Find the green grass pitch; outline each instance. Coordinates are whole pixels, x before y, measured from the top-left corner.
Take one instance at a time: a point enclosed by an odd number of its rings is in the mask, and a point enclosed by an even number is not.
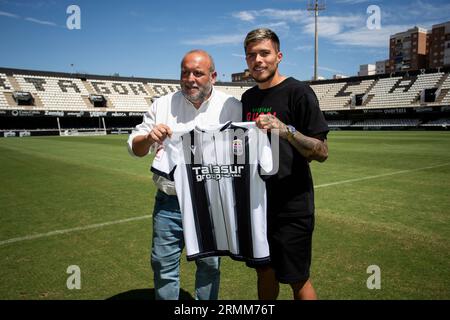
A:
[[[149,257],[151,238],[151,219],[155,190],[149,170],[151,158],[133,159],[126,150],[126,136],[106,136],[102,137],[40,137],[0,139],[0,299],[89,299],[128,298],[151,299],[153,286]],[[316,189],[316,223],[313,248],[312,280],[320,299],[450,299],[450,132],[391,131],[362,132],[331,132],[329,136],[329,158],[324,164],[313,163],[312,167]],[[245,264],[223,257],[220,299],[256,299],[256,275]],[[183,258],[181,273],[182,298],[190,298],[193,294],[195,264]],[[67,282],[71,274],[66,269],[74,264],[80,268],[81,289],[68,289]],[[373,275],[366,270],[371,265],[379,266],[381,289],[368,289],[366,280]],[[279,299],[291,299],[290,287],[282,285]]]

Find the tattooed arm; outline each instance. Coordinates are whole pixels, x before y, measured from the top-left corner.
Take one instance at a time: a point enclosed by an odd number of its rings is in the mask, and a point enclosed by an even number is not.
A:
[[[256,120],[256,125],[261,129],[272,131],[280,136],[280,138],[288,140],[295,149],[304,157],[309,161],[316,160],[323,163],[328,157],[328,149],[327,140],[323,141],[317,138],[304,135],[301,132],[297,131],[293,134],[289,132],[287,125],[280,121],[279,119],[272,115],[260,115]]]

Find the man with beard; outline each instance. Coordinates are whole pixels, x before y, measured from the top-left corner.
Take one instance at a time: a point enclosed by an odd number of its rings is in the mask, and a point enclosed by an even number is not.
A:
[[[260,299],[277,299],[279,291],[279,283],[285,283],[291,286],[294,299],[316,299],[316,294],[310,280],[311,249],[314,224],[314,191],[309,162],[315,160],[322,162],[328,158],[328,149],[326,139],[329,129],[320,108],[315,94],[309,85],[302,83],[291,77],[285,77],[279,73],[278,66],[283,57],[278,36],[272,30],[261,28],[248,33],[244,42],[246,60],[249,70],[257,85],[243,93],[242,100],[244,121],[255,121],[257,126],[279,135],[279,171],[266,181],[268,197],[268,239],[270,250],[270,264],[265,266],[255,266],[257,273],[258,295]]]
[[[217,75],[212,57],[206,52],[202,50],[192,50],[185,55],[181,63],[181,72],[180,79],[181,91],[168,94],[155,100],[150,109],[144,116],[143,122],[136,127],[128,139],[128,147],[131,154],[140,157],[145,156],[154,149],[157,153],[164,152],[162,147],[163,141],[175,131],[184,131],[196,125],[203,126],[241,120],[242,110],[241,103],[233,97],[219,91],[214,88]],[[154,274],[155,299],[175,300],[179,298],[180,280],[179,274],[181,253],[184,247],[182,220],[179,203],[176,194],[186,190],[175,190],[174,182],[154,174],[153,179],[158,189],[155,200],[153,215],[153,231],[151,263]],[[218,299],[220,276],[219,267],[220,261],[218,257],[210,257],[196,260],[197,268],[195,286],[195,298],[201,300]]]

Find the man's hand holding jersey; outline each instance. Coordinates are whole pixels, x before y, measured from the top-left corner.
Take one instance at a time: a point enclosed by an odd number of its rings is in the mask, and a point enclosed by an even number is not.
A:
[[[279,138],[287,139],[287,134],[288,132],[287,127],[283,122],[273,115],[263,114],[258,116],[255,122],[258,128],[265,130],[271,131],[271,133],[273,129],[273,133],[277,134],[281,137]]]
[[[144,135],[139,135],[134,138],[132,144],[133,151],[136,156],[142,157],[148,154],[151,147],[154,143],[162,144],[164,140],[172,135],[172,131],[168,125],[164,124],[156,124],[148,134]]]
[[[162,144],[164,140],[168,137],[171,137],[172,133],[172,131],[169,126],[168,126],[164,124],[158,124],[153,127],[153,128],[146,136],[146,138],[150,143],[151,144],[155,143]]]

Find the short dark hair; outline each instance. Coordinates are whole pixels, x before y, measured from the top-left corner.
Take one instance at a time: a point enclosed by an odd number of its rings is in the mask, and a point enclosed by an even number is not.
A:
[[[278,37],[275,32],[267,28],[260,28],[253,30],[248,33],[244,41],[244,47],[245,51],[247,51],[247,47],[251,42],[267,40],[271,40],[275,45],[276,50],[280,52],[280,42]]]

